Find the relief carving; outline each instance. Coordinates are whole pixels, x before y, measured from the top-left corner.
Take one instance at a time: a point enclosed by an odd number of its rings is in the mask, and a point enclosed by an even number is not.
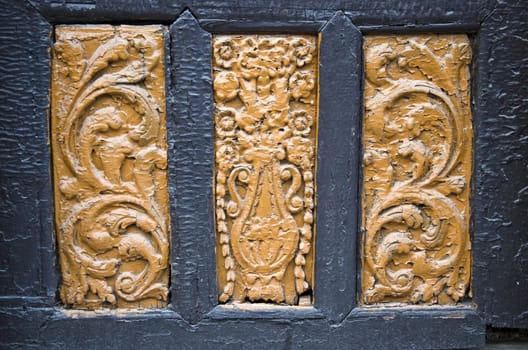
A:
[[[216,204],[217,265],[220,302],[268,302],[290,304],[309,304],[313,277],[314,183],[317,111],[317,55],[316,38],[308,36],[246,35],[220,35],[214,37],[213,44],[216,150]]]
[[[363,271],[362,275],[363,303],[368,304],[388,302],[439,304],[453,304],[468,295],[470,276],[469,200],[472,165],[472,128],[470,108],[469,66],[471,59],[470,43],[465,35],[396,35],[365,37],[364,49],[366,81],[365,90],[363,200]]]
[[[169,267],[169,239],[165,113],[165,99],[163,43],[164,29],[159,26],[102,26],[58,26],[55,31],[56,41],[53,47],[51,133],[53,157],[57,236],[62,278],[60,297],[65,306],[84,309],[107,307],[164,307],[167,303]]]

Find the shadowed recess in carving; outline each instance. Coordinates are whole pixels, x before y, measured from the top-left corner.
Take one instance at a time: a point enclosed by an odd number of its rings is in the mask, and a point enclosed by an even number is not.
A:
[[[59,296],[66,307],[93,309],[103,307],[140,308],[163,307],[167,304],[169,267],[169,239],[165,110],[163,39],[165,28],[158,26],[102,26],[58,26],[55,31],[56,41],[53,47],[51,133],[53,157],[57,236],[62,279]]]
[[[220,302],[265,302],[290,304],[310,304],[313,279],[314,185],[317,109],[317,55],[316,38],[311,36],[248,35],[220,35],[213,38],[213,68],[215,108],[216,192],[217,270]]]
[[[466,35],[422,35],[406,36],[366,36],[364,43],[365,71],[366,78],[364,95],[365,111],[363,127],[364,153],[363,198],[362,303],[369,304],[388,302],[439,304],[454,304],[468,295],[470,278],[469,202],[472,161],[472,129],[470,108],[469,69],[472,51]]]

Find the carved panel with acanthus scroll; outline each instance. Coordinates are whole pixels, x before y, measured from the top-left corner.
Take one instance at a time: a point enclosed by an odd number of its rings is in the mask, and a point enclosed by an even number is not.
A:
[[[470,272],[469,201],[472,164],[472,129],[470,105],[469,68],[471,49],[467,36],[463,35],[366,36],[364,43],[365,73],[365,114],[363,127],[364,139],[363,220],[362,280],[363,302],[369,304],[384,302],[450,304],[462,300],[469,292]]]
[[[87,309],[103,307],[161,307],[166,305],[168,290],[169,242],[168,203],[166,169],[167,165],[165,119],[164,28],[159,26],[58,26],[55,32],[56,42],[53,47],[51,132],[54,174],[57,236],[62,278],[60,297],[66,306]]]
[[[213,45],[216,151],[216,195],[217,266],[220,302],[264,301],[290,304],[310,304],[309,294],[312,287],[314,199],[315,142],[317,115],[317,57],[316,38],[310,36],[246,35],[226,36],[214,36]]]

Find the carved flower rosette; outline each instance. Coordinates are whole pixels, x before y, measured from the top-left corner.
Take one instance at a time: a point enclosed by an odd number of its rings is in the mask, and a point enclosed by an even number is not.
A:
[[[165,305],[167,299],[169,242],[168,237],[168,207],[166,171],[167,167],[164,104],[163,28],[156,26],[135,27],[129,26],[61,26],[56,29],[56,42],[53,49],[52,118],[52,140],[55,179],[57,232],[62,278],[60,293],[63,303],[69,307],[90,309],[102,307],[159,307]]]
[[[297,304],[300,296],[310,292],[312,275],[312,254],[311,245],[313,232],[315,144],[316,122],[316,51],[315,38],[307,36],[249,36],[216,36],[213,41],[216,153],[216,218],[218,271],[221,302],[267,302]]]
[[[364,46],[366,82],[365,91],[363,207],[363,303],[370,304],[385,302],[451,304],[463,299],[468,291],[470,277],[469,204],[469,184],[471,173],[472,137],[469,98],[469,66],[472,51],[465,35],[422,35],[418,36],[375,36],[366,38]]]

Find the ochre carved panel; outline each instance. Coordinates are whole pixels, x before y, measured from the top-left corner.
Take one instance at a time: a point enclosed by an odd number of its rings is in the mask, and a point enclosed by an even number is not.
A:
[[[169,238],[165,113],[164,54],[163,46],[164,28],[159,26],[102,26],[58,26],[55,32],[56,42],[53,46],[51,132],[53,158],[57,237],[62,278],[60,296],[65,306],[86,309],[105,307],[142,308],[166,306],[168,290]]]
[[[309,304],[313,277],[314,195],[314,179],[317,121],[317,51],[316,38],[311,36],[247,35],[220,35],[213,38],[213,76],[214,80],[216,151],[215,190],[217,246],[217,265],[220,302],[269,302],[289,304]]]
[[[368,36],[364,42],[364,55],[366,80],[364,93],[365,113],[363,127],[364,142],[363,205],[363,271],[362,276],[363,302],[367,304],[387,302],[438,304],[451,304],[461,300],[468,294],[470,277],[469,201],[472,164],[472,128],[470,108],[469,66],[471,59],[470,43],[465,35],[400,35],[396,36]]]

